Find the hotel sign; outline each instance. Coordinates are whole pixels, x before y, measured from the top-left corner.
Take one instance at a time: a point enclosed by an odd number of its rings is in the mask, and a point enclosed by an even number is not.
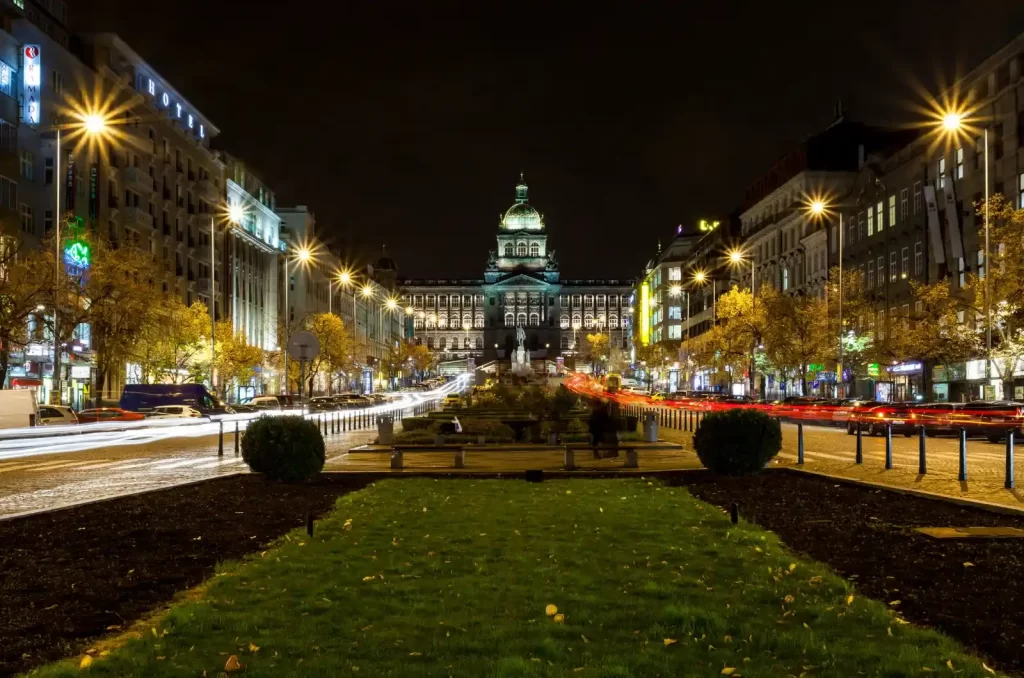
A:
[[[26,124],[38,125],[40,121],[41,107],[41,68],[40,45],[25,45],[22,50],[24,60],[23,73],[23,85],[24,119]]]
[[[205,127],[191,111],[187,109],[184,103],[180,101],[157,81],[146,75],[140,75],[140,90],[146,92],[157,107],[166,111],[171,119],[175,120],[191,132],[198,139],[205,139]]]

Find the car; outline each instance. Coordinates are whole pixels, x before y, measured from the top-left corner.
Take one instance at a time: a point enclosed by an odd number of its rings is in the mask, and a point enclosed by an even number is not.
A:
[[[92,408],[82,410],[76,414],[80,424],[93,423],[116,422],[140,421],[145,419],[145,415],[141,413],[128,411],[121,408]]]
[[[155,419],[179,419],[200,418],[206,416],[198,409],[190,406],[182,405],[161,405],[153,408],[150,412],[146,413],[146,418]]]
[[[650,402],[665,402],[668,397],[666,393],[662,392],[657,392],[652,394],[649,398]]]
[[[969,437],[978,436],[985,437],[989,442],[997,443],[1005,439],[1008,430],[1013,430],[1016,436],[1020,436],[1022,432],[1022,417],[1024,417],[1024,404],[1011,401],[974,401],[962,405],[957,409],[953,418],[955,424],[963,428]]]
[[[872,400],[856,400],[840,406],[833,412],[833,422],[839,416],[845,424],[848,435],[855,435],[858,422],[863,423],[863,417],[866,412],[873,408],[885,404],[880,401]]]
[[[258,396],[242,401],[242,405],[246,407],[251,408],[256,411],[281,411],[285,406],[282,402],[283,396],[264,395],[266,396]]]
[[[962,405],[956,403],[942,402],[940,403],[916,403],[911,408],[911,417],[914,421],[916,426],[924,426],[927,436],[933,436],[943,433],[954,433],[958,431],[958,411]]]
[[[44,425],[48,426],[57,425],[70,425],[79,423],[78,419],[74,411],[70,407],[61,405],[44,405],[39,407],[39,413],[37,421],[37,425]]]
[[[251,414],[258,413],[260,410],[252,406],[245,404],[241,404],[237,403],[232,405],[231,406],[236,414]]]
[[[462,398],[458,394],[452,393],[445,397],[442,404],[444,407],[461,408],[462,406]]]
[[[835,427],[848,427],[848,422],[857,407],[862,407],[866,405],[871,406],[882,404],[881,402],[860,398],[847,398],[838,400],[832,412],[832,422]]]
[[[119,403],[120,409],[136,412],[148,412],[159,406],[166,405],[186,405],[198,410],[204,415],[215,415],[234,414],[233,409],[221,401],[202,384],[193,383],[191,384],[128,384],[124,386]]]
[[[912,436],[917,426],[911,411],[912,403],[883,403],[883,404],[872,407],[861,413],[858,420],[861,424],[862,432],[872,436],[879,435],[885,435],[887,426],[891,428],[893,433],[902,434],[907,437]]]
[[[372,407],[377,404],[375,401],[363,395],[354,393],[349,393],[345,394],[340,394],[332,396],[341,408],[347,409]]]
[[[308,400],[305,404],[310,411],[334,411],[342,409],[343,406],[336,396],[317,396]]]
[[[34,390],[26,389],[13,389],[11,390],[0,390],[0,429],[7,428],[16,428],[34,426],[38,422],[39,414],[39,407],[36,400],[36,394]]]

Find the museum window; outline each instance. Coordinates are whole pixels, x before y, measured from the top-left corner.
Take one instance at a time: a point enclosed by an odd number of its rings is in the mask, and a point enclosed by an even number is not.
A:
[[[527,254],[527,246],[525,242],[518,242],[516,248],[516,255],[519,257],[525,257]]]
[[[432,316],[431,316],[426,319],[426,329],[434,329],[436,321],[434,317]]]
[[[443,336],[438,338],[438,348],[444,351],[447,347],[447,338]]]
[[[594,304],[594,296],[590,294],[586,294],[588,295],[584,295],[584,306],[587,308],[593,308]]]
[[[463,295],[463,308],[472,308],[472,303],[473,297],[470,295]]]
[[[427,295],[426,298],[426,304],[428,308],[433,308],[435,305],[435,299],[434,295]]]
[[[512,257],[514,254],[514,248],[512,243],[506,243],[504,249],[504,257]]]
[[[572,296],[572,308],[579,308],[581,305],[581,295],[577,294]]]
[[[608,302],[609,300],[609,306],[612,308],[616,308],[618,299],[616,295],[609,295]]]
[[[540,257],[540,252],[539,243],[535,242],[530,242],[530,257]]]
[[[484,317],[483,313],[475,313],[474,326],[478,329],[482,329],[484,326]]]
[[[480,335],[476,337],[475,345],[477,350],[482,350],[483,348],[483,339]]]
[[[519,313],[516,317],[516,327],[525,327],[527,322],[527,315],[524,313]]]
[[[569,350],[569,336],[564,334],[561,338],[560,345],[562,350]]]
[[[535,327],[540,325],[540,317],[538,313],[531,313],[529,316],[529,326]]]
[[[484,295],[474,295],[474,301],[476,308],[482,308],[484,303]]]
[[[604,329],[607,323],[605,313],[599,313],[596,319],[597,325],[599,329]]]
[[[568,295],[560,295],[560,307],[563,308],[567,308],[569,303]]]
[[[606,305],[606,296],[602,294],[603,295],[597,295],[597,307],[603,309]]]
[[[414,329],[423,329],[424,327],[424,320],[418,317],[414,319]]]
[[[587,330],[593,329],[594,325],[594,318],[592,314],[587,313],[584,317],[584,324],[583,322],[584,329],[589,329]]]
[[[569,318],[567,314],[561,314],[559,320],[560,328],[564,329],[568,329],[570,325],[569,324]]]
[[[438,317],[438,328],[443,329],[447,328],[448,322],[447,316],[443,315]]]
[[[514,322],[514,315],[511,313],[505,313],[505,327],[509,327],[513,326]]]
[[[451,308],[459,308],[459,296],[457,295],[451,295]]]
[[[428,336],[426,339],[426,345],[428,349],[433,349],[434,347],[434,338]]]
[[[617,316],[613,314],[609,318],[609,323],[608,327],[613,330],[618,328],[618,320]]]
[[[463,328],[473,327],[473,317],[471,313],[467,313],[463,312],[462,323]]]
[[[578,329],[581,325],[581,317],[579,313],[573,313],[571,320],[571,327]]]
[[[923,246],[921,241],[917,241],[914,246],[914,274],[920,277],[923,267]]]
[[[450,322],[449,320],[450,327],[456,328],[461,326],[460,319],[458,312],[453,312],[450,316]]]

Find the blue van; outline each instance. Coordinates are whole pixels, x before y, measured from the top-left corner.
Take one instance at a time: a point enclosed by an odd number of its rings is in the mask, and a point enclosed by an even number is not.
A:
[[[212,395],[203,384],[129,384],[124,386],[119,405],[124,410],[146,413],[159,406],[174,405],[186,405],[196,408],[205,415],[216,415],[233,414],[234,410]]]

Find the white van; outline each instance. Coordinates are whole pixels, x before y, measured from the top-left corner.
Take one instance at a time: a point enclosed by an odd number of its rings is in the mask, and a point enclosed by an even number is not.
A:
[[[0,390],[0,429],[34,426],[39,422],[39,412],[34,390]]]

